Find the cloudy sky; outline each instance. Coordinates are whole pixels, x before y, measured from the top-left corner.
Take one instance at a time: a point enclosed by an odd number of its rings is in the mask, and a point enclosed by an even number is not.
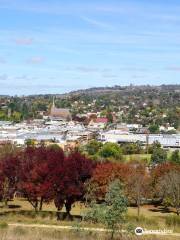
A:
[[[174,0],[101,0],[0,0],[0,94],[22,95],[42,93],[60,93],[78,89],[96,86],[128,85],[131,84],[176,84],[180,83],[180,0]]]

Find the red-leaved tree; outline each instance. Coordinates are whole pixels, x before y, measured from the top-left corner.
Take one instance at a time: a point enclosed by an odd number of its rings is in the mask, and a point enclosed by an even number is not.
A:
[[[168,163],[164,163],[159,165],[158,165],[152,168],[151,171],[151,188],[153,191],[153,197],[159,199],[159,202],[162,202],[164,198],[164,195],[158,193],[162,192],[162,186],[159,185],[160,180],[165,176],[169,174],[169,172],[175,171],[180,172],[180,166],[178,164]]]
[[[132,170],[132,169],[131,165],[122,163],[101,163],[103,164],[98,164],[93,172],[93,175],[91,181],[91,185],[92,183],[95,187],[96,185],[96,198],[100,200],[104,199],[106,193],[109,185],[112,182],[116,179],[118,179],[123,183],[127,182],[127,180],[131,174]]]
[[[52,173],[53,181],[54,182],[53,187],[55,199],[55,204],[59,212],[62,208],[64,204],[65,206],[68,217],[70,214],[71,208],[73,203],[78,200],[83,200],[85,192],[85,184],[86,180],[90,178],[92,174],[93,165],[91,160],[86,157],[80,153],[75,151],[76,152],[72,152],[59,163],[56,168],[54,168]],[[58,219],[60,217],[58,213]]]
[[[19,159],[17,155],[9,154],[3,157],[0,162],[0,198],[4,201],[6,206],[7,206],[8,202],[13,196],[17,188],[18,179],[19,163]]]
[[[53,181],[52,174],[54,170],[58,165],[59,162],[63,161],[64,157],[63,151],[59,148],[53,149],[55,148],[46,148],[43,146],[37,148],[33,147],[27,147],[21,155],[20,174],[19,190],[23,192],[24,195],[34,208],[36,211],[42,209],[43,202],[48,202],[53,199]]]

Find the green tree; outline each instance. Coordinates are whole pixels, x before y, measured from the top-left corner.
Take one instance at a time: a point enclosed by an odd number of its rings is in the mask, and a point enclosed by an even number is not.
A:
[[[88,153],[90,155],[94,155],[100,150],[103,145],[102,143],[95,140],[91,140],[85,147],[85,149]]]
[[[25,143],[26,143],[26,146],[35,146],[35,140],[33,139],[27,139]]]
[[[161,144],[157,141],[154,141],[153,144],[149,145],[148,148],[148,153],[151,154],[152,154],[155,149],[161,148]]]
[[[21,120],[22,115],[21,114],[20,112],[14,112],[12,116],[12,120],[15,122],[20,122]]]
[[[103,157],[104,158],[111,158],[120,159],[122,155],[122,150],[120,146],[118,144],[114,143],[105,143],[102,148],[101,148],[99,152],[99,156]]]
[[[141,146],[139,142],[135,143],[127,143],[123,145],[122,144],[123,153],[126,154],[139,154],[142,150]]]
[[[155,124],[151,125],[150,125],[148,129],[149,129],[150,133],[158,133],[159,131],[159,126]]]
[[[154,164],[160,164],[166,162],[167,158],[167,153],[164,149],[160,148],[155,148],[153,151],[152,155],[151,156],[151,163]]]
[[[107,110],[107,112],[106,116],[108,120],[109,123],[113,123],[113,116],[110,110]]]
[[[22,116],[26,119],[28,116],[29,111],[28,107],[26,103],[23,103],[21,113],[22,111]]]
[[[172,152],[170,160],[174,163],[179,164],[180,164],[180,154],[179,150],[176,150]]]
[[[99,204],[94,203],[91,210],[87,213],[87,219],[92,220],[92,221],[104,224],[111,232],[111,239],[113,239],[116,232],[119,232],[121,235],[122,225],[125,222],[127,210],[127,200],[123,193],[122,186],[119,180],[115,180],[115,181],[109,184],[108,190],[105,197],[105,203]]]

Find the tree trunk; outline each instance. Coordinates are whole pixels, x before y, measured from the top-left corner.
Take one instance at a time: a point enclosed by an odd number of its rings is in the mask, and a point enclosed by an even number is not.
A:
[[[38,202],[37,200],[34,206],[35,210],[36,213],[38,210]]]
[[[111,234],[111,235],[110,239],[113,240],[114,238],[114,229],[112,229]]]
[[[7,209],[8,206],[8,199],[6,197],[4,200],[4,204]]]
[[[71,203],[68,202],[66,203],[65,204],[67,214],[70,214],[71,208]]]
[[[180,210],[178,206],[176,209],[176,213],[179,217],[180,213]]]
[[[60,214],[61,208],[59,206],[57,209],[57,213],[56,214],[58,222],[60,220],[61,220]]]
[[[40,200],[39,211],[42,211],[43,202],[43,198],[42,196]]]
[[[73,219],[70,213],[72,207],[73,201],[72,199],[67,199],[65,203],[66,212],[65,217],[67,220],[73,220]]]
[[[137,202],[137,211],[138,219],[139,221],[140,211],[140,199],[138,199]]]
[[[60,212],[62,209],[64,204],[64,200],[60,198],[58,196],[54,199],[54,203],[57,209],[57,214],[56,212],[57,220],[61,220],[61,217]]]

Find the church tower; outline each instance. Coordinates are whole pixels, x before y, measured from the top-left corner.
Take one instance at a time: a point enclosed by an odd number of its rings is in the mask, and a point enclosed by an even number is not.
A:
[[[56,108],[55,104],[55,100],[53,96],[53,100],[50,112],[50,117],[52,120],[69,121],[71,120],[71,114],[69,110],[70,109],[62,108]]]

